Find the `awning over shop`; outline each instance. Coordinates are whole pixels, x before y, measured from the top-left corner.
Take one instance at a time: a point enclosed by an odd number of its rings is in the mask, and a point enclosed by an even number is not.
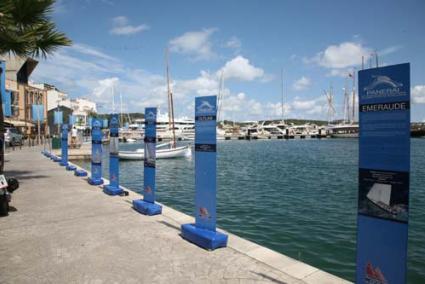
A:
[[[26,127],[31,127],[35,126],[34,123],[30,122],[26,122],[24,121],[11,119],[5,118],[4,120],[5,122],[10,124],[16,127],[23,127],[28,126]]]

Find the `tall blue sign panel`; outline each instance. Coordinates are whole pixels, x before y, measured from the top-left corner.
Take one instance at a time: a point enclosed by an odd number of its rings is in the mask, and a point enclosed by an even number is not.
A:
[[[398,283],[406,283],[409,199],[410,145],[410,63],[402,64],[359,71],[359,121],[360,125],[359,148],[359,178],[358,211],[357,262],[356,283],[371,283],[375,284]]]
[[[71,125],[71,126],[75,125],[76,120],[76,116],[74,115],[69,115],[69,125]]]
[[[32,105],[32,121],[35,122],[42,122],[44,119],[44,105]]]
[[[60,165],[63,166],[68,166],[68,125],[64,124],[63,126],[62,124],[61,141],[61,160]]]
[[[63,112],[61,111],[55,111],[54,114],[54,124],[58,125],[63,124]]]
[[[209,249],[227,246],[227,235],[220,233],[216,231],[216,126],[217,100],[217,96],[206,96],[195,98],[195,224],[188,224],[182,225],[182,233],[183,237],[200,246]]]
[[[155,180],[156,168],[156,128],[157,108],[145,108],[145,127],[144,150],[144,185],[143,200],[134,200],[133,205],[135,209],[143,214],[148,215],[154,215],[161,214],[162,208],[160,205],[155,203],[155,198],[156,184]]]
[[[110,121],[110,141],[109,164],[109,174],[110,184],[104,187],[104,193],[111,195],[118,195],[123,193],[123,191],[119,185],[119,126],[119,119],[118,114],[112,114]]]
[[[7,91],[6,90],[5,84],[6,80],[6,66],[5,61],[0,60],[0,94],[2,97],[2,105],[4,116],[11,116],[11,93]]]
[[[12,116],[11,101],[11,92],[6,90],[2,98],[3,108],[3,112],[4,116],[8,117]]]
[[[96,118],[92,118],[92,143],[91,172],[91,176],[88,180],[89,183],[93,185],[98,185],[103,184],[102,173],[102,131],[101,129],[102,125],[102,121]]]

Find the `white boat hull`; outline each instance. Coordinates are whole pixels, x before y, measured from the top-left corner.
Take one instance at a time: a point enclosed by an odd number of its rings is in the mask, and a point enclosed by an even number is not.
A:
[[[357,133],[332,133],[331,136],[333,138],[358,138],[359,136],[359,134]]]
[[[186,145],[188,146],[176,147],[178,148],[164,149],[157,149],[156,152],[156,159],[165,159],[176,158],[185,157],[189,155],[190,155],[191,151],[190,145]],[[119,158],[122,160],[143,160],[144,158],[144,151],[142,150],[138,150],[136,151],[120,151],[119,154]]]

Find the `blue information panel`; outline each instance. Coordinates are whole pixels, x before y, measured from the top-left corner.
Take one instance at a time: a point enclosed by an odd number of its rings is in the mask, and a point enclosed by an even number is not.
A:
[[[110,184],[104,187],[104,192],[110,195],[118,195],[124,192],[119,186],[119,119],[118,114],[112,114],[110,122],[110,143],[109,166],[109,172]]]
[[[162,208],[159,204],[155,204],[155,199],[156,183],[155,179],[156,171],[156,128],[157,108],[145,108],[145,126],[144,149],[144,183],[143,200],[135,200],[133,203],[134,208],[140,212],[147,215],[152,215],[161,214]]]
[[[356,283],[371,283],[375,284],[398,283],[406,283],[406,275],[408,228],[409,195],[410,149],[410,64],[396,65],[359,71],[359,121],[360,125],[359,148],[359,178],[358,211],[357,264]]]
[[[7,90],[6,89],[2,98],[3,110],[3,112],[4,116],[8,117],[12,116],[11,99],[11,92]]]
[[[144,201],[155,203],[155,193],[156,187],[155,178],[156,148],[156,124],[157,108],[145,108],[145,127],[144,150],[144,191],[143,193],[144,197]]]
[[[0,60],[0,94],[2,97],[2,106],[4,114],[4,116],[11,116],[11,101],[10,92],[6,92],[5,86],[6,78],[6,66],[5,61]]]
[[[101,131],[102,121],[93,117],[92,122],[92,147],[91,170],[91,176],[88,180],[90,184],[94,185],[98,185],[103,184],[102,173],[102,129]]]
[[[217,111],[216,104],[216,96],[211,96],[207,97],[198,97],[195,101],[195,177],[195,211],[196,227],[207,229],[214,231],[216,230],[216,115]]]
[[[64,124],[63,126],[62,124],[61,141],[61,160],[60,165],[64,166],[68,166],[68,125]]]
[[[63,124],[63,112],[61,111],[55,111],[54,114],[54,124],[58,125]]]
[[[183,237],[200,246],[209,249],[213,249],[226,246],[227,242],[227,236],[216,231],[216,126],[217,100],[216,96],[195,97],[195,225],[189,224],[182,225],[182,233]]]
[[[74,124],[75,126],[76,120],[76,116],[74,115],[69,115],[69,125],[73,126]]]
[[[35,122],[40,122],[44,121],[44,105],[32,105],[32,121]]]

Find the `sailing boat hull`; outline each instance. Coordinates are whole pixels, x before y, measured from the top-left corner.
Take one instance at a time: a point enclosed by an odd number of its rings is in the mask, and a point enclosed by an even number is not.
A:
[[[160,149],[156,151],[156,159],[165,159],[178,158],[185,157],[189,155],[190,155],[191,151],[190,145],[186,145],[188,146],[176,147],[178,148],[164,149]],[[119,158],[122,160],[143,160],[144,158],[144,152],[143,150],[139,151],[120,151],[119,154]]]

